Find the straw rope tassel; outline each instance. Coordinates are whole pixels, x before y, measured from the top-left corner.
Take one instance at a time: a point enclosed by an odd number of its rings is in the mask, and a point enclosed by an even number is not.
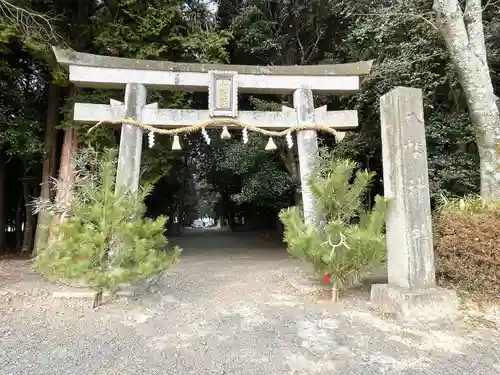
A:
[[[291,149],[293,146],[293,138],[291,132],[288,132],[286,135],[286,139],[288,148]]]
[[[268,143],[267,144],[265,148],[265,150],[273,150],[277,149],[277,147],[275,143],[274,142],[272,137],[269,137]]]
[[[243,128],[242,136],[243,140],[243,143],[246,144],[248,143],[248,130],[246,126],[245,128]]]
[[[231,138],[231,136],[227,128],[227,126],[225,126],[224,125],[223,130],[221,134],[221,139],[227,139]]]
[[[153,131],[150,131],[148,135],[148,138],[149,148],[153,148],[155,143],[155,135]]]
[[[201,131],[205,141],[208,144],[206,145],[210,145],[211,141],[211,140],[205,128],[203,127]]]
[[[341,142],[344,138],[346,134],[346,132],[340,132],[336,131],[335,136],[335,138],[337,142]]]
[[[178,135],[174,135],[173,143],[172,146],[172,150],[181,150],[182,148],[180,144],[179,137]]]

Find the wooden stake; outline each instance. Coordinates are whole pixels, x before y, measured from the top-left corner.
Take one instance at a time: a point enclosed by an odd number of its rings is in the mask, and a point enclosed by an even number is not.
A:
[[[94,297],[92,307],[94,309],[100,306],[102,302],[102,298],[103,294],[102,290],[98,292],[94,295]]]
[[[339,300],[340,295],[339,290],[334,283],[331,290],[332,292],[331,300],[334,302],[338,302]]]

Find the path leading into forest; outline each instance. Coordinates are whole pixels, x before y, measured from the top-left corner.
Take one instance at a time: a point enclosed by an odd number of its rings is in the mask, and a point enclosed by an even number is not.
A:
[[[406,326],[398,324],[373,312],[364,294],[346,298],[339,304],[328,302],[307,302],[290,287],[283,276],[297,265],[280,246],[272,246],[255,236],[211,230],[202,232],[194,231],[176,241],[185,249],[181,261],[161,281],[135,300],[121,299],[92,311],[89,301],[52,299],[52,292],[58,288],[45,283],[34,273],[28,273],[26,264],[16,261],[0,261],[0,374],[27,375],[82,375],[217,374],[238,375],[333,374],[343,375],[408,374],[500,374],[499,333],[491,327],[481,327],[479,318],[472,323],[461,320],[453,324]]]

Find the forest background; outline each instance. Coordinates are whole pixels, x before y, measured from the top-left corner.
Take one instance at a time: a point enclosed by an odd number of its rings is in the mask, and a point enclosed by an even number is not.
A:
[[[35,198],[70,199],[70,185],[60,191],[51,190],[49,182],[58,177],[71,180],[71,154],[88,144],[99,149],[118,146],[119,128],[103,127],[87,136],[87,127],[71,121],[73,102],[109,103],[109,99],[123,100],[123,91],[76,88],[69,83],[67,75],[54,61],[50,46],[57,45],[81,52],[141,59],[261,65],[297,65],[338,63],[374,60],[372,72],[365,80],[359,94],[351,97],[315,96],[315,106],[327,105],[329,110],[354,109],[359,111],[360,127],[336,145],[334,138],[322,135],[319,142],[334,148],[336,154],[353,160],[361,166],[377,173],[369,197],[383,192],[380,130],[379,97],[398,85],[423,89],[432,202],[444,195],[461,196],[480,192],[480,168],[477,138],[467,93],[436,17],[435,0],[382,1],[378,0],[287,0],[277,1],[255,0],[184,1],[170,0],[0,0],[0,251],[19,251],[29,254],[44,246],[46,235],[39,228],[49,219],[33,214],[30,202]],[[178,232],[178,227],[204,215],[220,218],[234,229],[280,229],[278,213],[282,208],[300,203],[299,182],[296,150],[288,150],[283,141],[272,153],[264,150],[266,139],[250,133],[250,143],[243,144],[240,133],[234,132],[231,140],[219,140],[218,131],[212,130],[212,145],[207,146],[200,133],[181,138],[182,151],[171,151],[171,137],[156,136],[156,145],[149,149],[145,138],[142,181],[155,183],[155,188],[146,201],[149,216],[168,215],[171,234]],[[500,3],[490,0],[481,3],[488,67],[495,93],[500,92]],[[204,109],[208,106],[206,93],[150,92],[148,102],[158,102],[161,108],[183,108]],[[291,105],[291,96],[239,95],[240,110],[280,110],[282,105]]]

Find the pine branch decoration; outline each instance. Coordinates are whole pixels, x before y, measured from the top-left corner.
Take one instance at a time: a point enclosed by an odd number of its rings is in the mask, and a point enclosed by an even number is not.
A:
[[[115,292],[124,284],[135,283],[162,272],[178,260],[180,249],[175,247],[167,252],[168,243],[164,235],[166,217],[160,217],[154,220],[144,217],[145,212],[144,199],[149,193],[149,187],[140,189],[137,193],[127,193],[115,190],[116,160],[116,150],[106,150],[102,156],[90,149],[85,149],[78,154],[74,162],[77,170],[72,199],[67,209],[67,219],[53,230],[54,237],[46,249],[40,252],[36,261],[36,267],[47,277],[52,280],[69,279],[84,283],[101,294],[106,289]],[[62,208],[44,201],[37,206],[39,211],[59,212]]]
[[[329,281],[335,290],[344,290],[357,285],[376,267],[383,263],[386,257],[385,237],[383,231],[387,209],[387,201],[384,197],[376,196],[374,208],[366,210],[364,206],[364,200],[375,174],[365,171],[356,170],[356,164],[348,160],[336,160],[330,151],[321,150],[316,164],[308,181],[310,189],[317,202],[319,214],[325,216],[325,221],[321,228],[308,228],[304,222],[300,211],[296,206],[281,211],[280,217],[285,226],[284,239],[288,246],[288,250],[293,256],[306,261],[312,265],[318,278],[329,274]]]

